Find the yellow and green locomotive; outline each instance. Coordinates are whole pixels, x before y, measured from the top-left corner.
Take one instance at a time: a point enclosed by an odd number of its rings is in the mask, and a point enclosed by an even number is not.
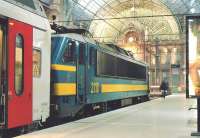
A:
[[[106,110],[110,108],[118,106],[119,107],[128,105],[139,100],[144,101],[148,99],[148,66],[142,62],[136,61],[130,53],[114,45],[110,44],[101,44],[91,39],[80,34],[72,33],[67,33],[63,34],[56,34],[52,36],[52,54],[51,58],[52,62],[51,71],[51,102],[53,109],[51,110],[55,117],[60,117],[75,116],[78,112],[89,109],[88,107],[93,110],[101,109]]]

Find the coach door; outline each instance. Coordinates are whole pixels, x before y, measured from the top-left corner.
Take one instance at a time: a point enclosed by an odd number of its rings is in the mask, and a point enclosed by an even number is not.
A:
[[[32,54],[33,34],[33,30],[31,26],[21,22],[11,19],[9,19],[8,24],[8,100],[7,127],[10,128],[26,125],[32,123]]]

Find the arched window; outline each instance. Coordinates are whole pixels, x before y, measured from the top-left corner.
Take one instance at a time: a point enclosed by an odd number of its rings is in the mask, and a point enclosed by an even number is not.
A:
[[[24,49],[24,40],[22,35],[20,34],[19,33],[16,37],[16,41],[15,54],[15,89],[16,93],[18,96],[22,95],[23,91],[23,77],[24,79],[23,70],[23,62],[24,56],[23,58],[24,52],[23,53]]]

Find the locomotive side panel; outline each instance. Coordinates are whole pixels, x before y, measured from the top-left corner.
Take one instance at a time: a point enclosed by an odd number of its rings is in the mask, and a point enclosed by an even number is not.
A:
[[[148,90],[148,83],[146,75],[146,69],[147,69],[146,65],[143,65],[138,63],[134,63],[134,61],[124,57],[121,57],[112,52],[105,51],[104,49],[93,46],[91,46],[89,52],[89,59],[90,65],[88,71],[90,75],[90,79],[89,79],[91,83],[89,85],[90,91],[88,91],[87,98],[87,103],[96,103],[122,99],[133,97],[146,96],[148,96],[147,90]]]

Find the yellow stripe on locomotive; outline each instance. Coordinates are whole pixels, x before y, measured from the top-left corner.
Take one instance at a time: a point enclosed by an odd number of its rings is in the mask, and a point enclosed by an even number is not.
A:
[[[52,64],[51,69],[53,70],[62,71],[75,72],[76,72],[76,67],[75,66],[63,65],[56,64]]]
[[[146,85],[137,85],[123,84],[102,84],[102,93],[115,92],[122,92],[137,91],[144,91],[148,89],[148,86]]]
[[[54,95],[59,96],[63,96],[76,95],[76,83],[55,83],[54,86]]]

